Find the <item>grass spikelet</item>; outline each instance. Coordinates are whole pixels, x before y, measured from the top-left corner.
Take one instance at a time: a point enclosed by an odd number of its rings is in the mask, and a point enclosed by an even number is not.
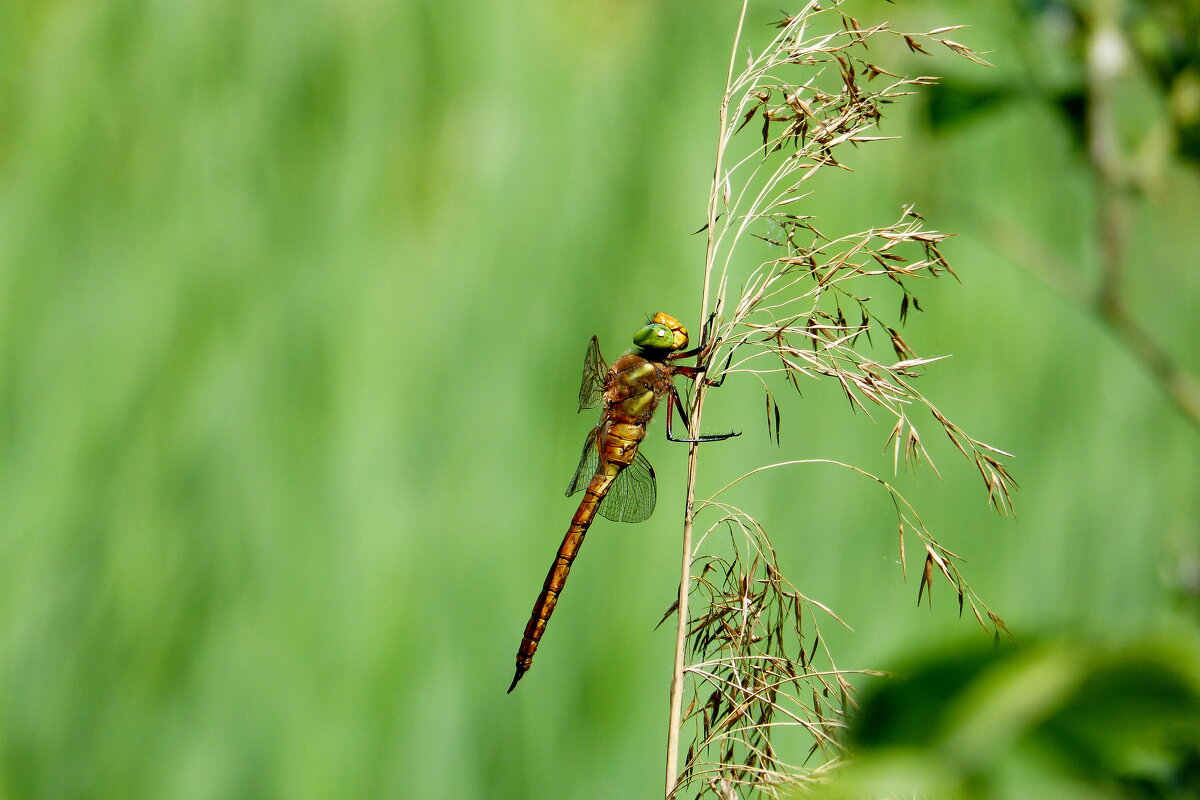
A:
[[[830,234],[815,225],[818,201],[809,186],[817,172],[852,169],[855,149],[888,139],[876,131],[887,107],[938,79],[879,65],[890,50],[927,55],[938,50],[986,64],[971,48],[944,36],[957,26],[915,33],[863,22],[847,14],[842,3],[811,3],[775,22],[776,34],[768,44],[741,63],[745,2],[734,37],[708,211],[702,318],[711,320],[709,347],[700,357],[710,381],[750,376],[763,386],[768,437],[782,446],[788,396],[811,380],[836,383],[852,411],[889,420],[884,446],[892,448],[895,466],[932,464],[922,426],[931,421],[981,475],[989,502],[999,513],[1011,512],[1014,482],[1001,459],[1009,455],[966,434],[914,387],[924,370],[945,356],[922,356],[901,331],[910,314],[922,311],[918,291],[923,281],[956,275],[941,249],[949,234],[932,229],[912,206],[885,225],[847,234]],[[962,560],[939,543],[910,504],[889,482],[844,462],[796,458],[755,468],[704,500],[695,495],[696,448],[690,451],[680,594],[665,618],[676,613],[677,636],[667,763],[667,797],[744,798],[822,779],[840,758],[839,730],[855,695],[847,673],[838,669],[821,633],[821,625],[845,625],[834,611],[789,583],[767,530],[749,512],[725,500],[729,488],[768,469],[843,468],[877,484],[896,512],[902,577],[907,568],[906,548],[919,548],[922,567],[916,602],[931,602],[935,583],[949,584],[959,607],[993,635],[1008,634],[1002,620],[976,595],[958,568]],[[794,760],[777,746],[778,733],[799,730],[810,744],[807,757]],[[767,243],[771,256],[747,270],[743,263],[749,241]],[[700,382],[691,399],[692,434],[698,433],[707,386]],[[681,758],[681,731],[694,734]]]

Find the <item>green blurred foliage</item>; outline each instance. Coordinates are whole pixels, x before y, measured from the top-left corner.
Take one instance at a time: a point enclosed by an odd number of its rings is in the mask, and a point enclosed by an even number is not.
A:
[[[848,765],[815,795],[822,798],[917,797],[936,798],[967,797],[979,800],[1038,797],[1069,798],[1194,798],[1200,791],[1200,640],[1193,630],[1180,630],[1168,639],[1144,640],[1118,648],[1092,642],[1063,641],[990,651],[975,647],[955,649],[904,666],[898,679],[877,684],[852,719],[847,739],[852,756]]]
[[[703,214],[734,7],[727,3],[474,4],[456,0],[155,3],[148,0],[15,0],[0,8],[0,797],[22,798],[602,797],[646,793],[661,784],[671,633],[653,628],[675,592],[683,451],[653,440],[645,448],[659,470],[659,513],[641,526],[596,524],[532,671],[512,697],[504,694],[524,620],[573,508],[561,495],[589,422],[572,414],[583,350],[594,332],[613,359],[647,312],[665,310],[697,326]],[[924,128],[916,102],[883,123],[903,140],[862,148],[811,209],[826,232],[865,229],[913,200],[937,228],[961,232],[948,251],[964,282],[929,287],[904,336],[923,354],[955,353],[922,381],[937,406],[981,439],[1016,453],[1019,523],[993,517],[969,468],[937,448],[944,482],[927,472],[898,478],[936,534],[969,560],[963,571],[1015,632],[1093,631],[1112,637],[1164,623],[1195,590],[1200,439],[1105,329],[1023,271],[982,232],[981,214],[1009,218],[1089,269],[1095,256],[1088,177],[1057,119],[1038,104],[1016,102],[940,136]],[[747,484],[736,500],[769,525],[794,583],[856,627],[834,636],[842,668],[867,668],[951,636],[976,635],[945,591],[917,610],[915,579],[902,580],[888,503],[874,485],[841,471],[813,467]],[[780,457],[833,457],[885,473],[887,426],[850,413],[836,390],[815,384],[785,409],[782,450],[768,442],[756,385],[731,380],[709,404],[705,426],[748,433],[704,457],[701,489]],[[1199,366],[1196,178],[1184,172],[1139,206],[1131,301],[1181,362]],[[992,81],[1020,85],[1029,33],[1005,3],[870,4],[861,10],[913,28],[972,23],[959,37],[990,53]],[[896,52],[902,70],[963,75],[981,69],[940,54],[932,61]],[[777,7],[753,3],[749,36],[767,38]]]

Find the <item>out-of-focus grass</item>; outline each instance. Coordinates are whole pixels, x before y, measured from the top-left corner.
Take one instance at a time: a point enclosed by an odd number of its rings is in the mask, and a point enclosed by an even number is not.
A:
[[[512,697],[503,693],[524,619],[572,508],[560,495],[589,422],[572,415],[583,347],[596,332],[613,358],[646,312],[663,309],[696,325],[701,222],[731,10],[705,6],[412,3],[126,3],[98,1],[0,6],[0,795],[15,797],[589,797],[641,793],[659,784],[671,641],[652,628],[673,594],[682,453],[656,440],[646,446],[660,476],[660,513],[643,526],[596,525],[532,672]],[[822,197],[821,217],[861,226],[913,199],[929,202],[936,226],[964,232],[953,252],[964,284],[930,289],[910,340],[926,351],[957,353],[926,380],[933,398],[980,437],[1018,453],[1020,524],[993,519],[965,467],[911,482],[931,525],[968,559],[967,575],[1013,627],[1140,627],[1167,613],[1174,550],[1196,531],[1198,437],[1173,414],[1123,350],[972,236],[957,195],[1026,221],[1070,251],[1087,253],[1086,188],[1050,121],[1013,116],[935,143],[915,129],[906,141],[864,149],[857,173]],[[899,577],[886,506],[874,488],[839,475],[810,474],[750,488],[804,591],[838,609],[859,631],[840,638],[842,667],[866,667],[916,644],[966,632],[943,595],[927,613]],[[1186,181],[1168,201],[1147,209],[1137,236],[1154,271],[1131,276],[1141,308],[1153,309],[1181,359],[1195,364],[1193,231],[1182,223],[1199,192]],[[884,431],[814,388],[785,419],[786,452],[881,467]],[[711,426],[748,431],[705,464],[713,480],[773,457],[752,388],[729,385],[710,403]],[[972,44],[1002,49],[986,24],[973,30]]]

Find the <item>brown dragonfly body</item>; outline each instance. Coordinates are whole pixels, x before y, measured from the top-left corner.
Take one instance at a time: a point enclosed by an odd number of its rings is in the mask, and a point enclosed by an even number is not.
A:
[[[598,513],[613,521],[638,522],[651,516],[656,498],[653,468],[638,450],[653,414],[662,400],[668,399],[667,436],[674,441],[715,441],[737,434],[728,434],[676,440],[671,434],[671,405],[687,419],[672,380],[678,375],[695,379],[702,368],[676,365],[671,362],[700,353],[704,348],[683,352],[688,342],[687,332],[678,321],[661,312],[633,338],[639,349],[623,356],[606,369],[595,336],[587,353],[580,395],[580,410],[601,406],[600,420],[586,438],[580,463],[566,494],[585,491],[535,604],[516,657],[516,672],[508,691],[512,691],[529,667],[588,529]]]

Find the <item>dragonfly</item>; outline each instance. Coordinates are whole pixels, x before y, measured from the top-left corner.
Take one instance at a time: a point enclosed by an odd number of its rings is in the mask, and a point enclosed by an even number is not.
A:
[[[636,349],[620,357],[609,368],[603,359],[597,337],[593,336],[586,354],[579,398],[579,411],[601,407],[599,420],[585,439],[579,463],[565,495],[584,492],[531,613],[516,658],[516,673],[508,690],[510,694],[528,670],[586,534],[597,514],[617,522],[642,522],[651,516],[657,499],[654,470],[639,448],[655,410],[663,401],[667,402],[666,436],[671,441],[688,443],[717,441],[740,435],[735,432],[679,438],[672,433],[672,411],[677,410],[685,426],[689,426],[687,412],[672,380],[677,376],[697,380],[707,368],[682,365],[677,361],[706,353],[706,344],[688,351],[688,332],[678,320],[660,311],[632,337]],[[717,386],[721,382],[706,379],[708,385]]]

